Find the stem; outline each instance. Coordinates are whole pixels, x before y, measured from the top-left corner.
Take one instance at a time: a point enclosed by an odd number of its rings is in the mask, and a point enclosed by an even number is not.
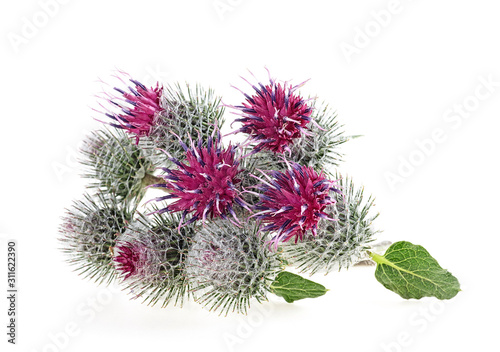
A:
[[[369,251],[366,252],[369,254],[370,258],[374,260],[377,264],[387,264],[392,266],[392,262],[391,264],[385,257]]]
[[[366,254],[367,253],[369,258],[360,260],[360,261],[353,265],[359,266],[364,265],[374,265],[373,261],[376,264],[386,264],[389,262],[383,256],[379,255],[368,250],[366,250]],[[387,241],[381,241],[371,245],[371,250],[375,250],[379,252],[385,252],[389,247],[392,243],[393,242]]]

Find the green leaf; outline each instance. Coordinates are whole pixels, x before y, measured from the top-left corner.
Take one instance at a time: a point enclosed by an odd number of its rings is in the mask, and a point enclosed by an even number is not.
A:
[[[275,280],[270,287],[272,292],[277,295],[284,298],[286,302],[293,303],[294,301],[306,298],[315,298],[324,295],[328,290],[322,285],[306,279],[298,275],[284,271],[278,274]]]
[[[452,299],[460,290],[460,285],[457,279],[449,272],[441,267],[435,259],[421,246],[404,241],[400,241],[395,243],[388,248],[384,256],[370,253],[371,258],[378,264],[375,273],[376,279],[389,290],[393,291],[406,299],[414,298],[419,299],[423,297],[435,297],[439,299]]]

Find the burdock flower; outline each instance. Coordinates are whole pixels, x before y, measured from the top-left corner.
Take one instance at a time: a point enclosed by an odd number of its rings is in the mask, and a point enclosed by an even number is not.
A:
[[[105,115],[114,121],[109,124],[113,127],[126,130],[128,133],[135,134],[137,144],[141,136],[149,136],[158,114],[163,110],[160,104],[163,88],[157,83],[156,88],[148,88],[137,80],[129,78],[129,82],[133,83],[126,88],[120,88],[114,87],[114,89],[119,95],[106,94],[105,99],[114,106],[118,112],[116,112],[101,105],[105,111]],[[125,84],[128,84],[121,77],[117,77]]]
[[[116,254],[114,258],[115,266],[117,271],[123,275],[123,279],[125,280],[132,276],[140,273],[143,267],[147,262],[147,249],[143,243],[137,242],[127,242],[123,241],[116,246],[114,248]]]
[[[216,128],[221,128],[223,123],[224,108],[220,103],[220,99],[212,89],[206,89],[198,85],[193,86],[189,84],[182,85],[177,83],[172,85],[164,85],[160,103],[163,110],[159,113],[151,130],[148,138],[141,138],[140,145],[143,149],[154,151],[158,149],[167,149],[172,156],[179,159],[183,157],[184,151],[178,141],[176,135],[183,136],[200,134],[205,141]]]
[[[251,140],[257,144],[254,149],[254,153],[264,149],[279,153],[286,151],[290,152],[290,147],[296,139],[307,133],[307,125],[311,120],[312,107],[299,95],[294,92],[306,82],[293,86],[287,82],[282,83],[278,83],[269,76],[269,83],[265,86],[260,82],[258,86],[250,84],[257,94],[250,96],[240,90],[244,95],[247,100],[240,106],[229,106],[240,111],[242,117],[234,121],[242,122],[243,126],[233,133],[243,132],[250,135]]]
[[[366,252],[378,231],[374,230],[372,223],[379,214],[373,213],[374,197],[365,198],[363,188],[356,188],[350,178],[342,178],[337,174],[343,194],[333,194],[337,202],[335,206],[331,208],[331,213],[337,220],[319,228],[317,236],[306,235],[300,243],[283,245],[283,256],[288,263],[295,266],[302,272],[307,272],[311,274],[322,271],[326,273],[339,270],[343,268],[347,269],[351,265],[356,263],[366,258]]]
[[[116,270],[120,275],[122,282],[133,294],[135,299],[140,297],[152,305],[161,302],[162,306],[166,306],[172,301],[176,304],[182,305],[183,300],[188,292],[188,283],[186,279],[184,267],[189,245],[189,238],[194,234],[192,228],[187,226],[178,231],[179,216],[169,214],[155,215],[152,219],[141,216],[129,225],[124,233],[119,236],[113,249],[113,263]]]
[[[182,220],[188,213],[194,213],[186,225],[200,219],[205,221],[207,217],[227,219],[227,213],[232,215],[239,222],[233,208],[234,203],[244,207],[248,207],[240,197],[237,186],[241,181],[237,176],[243,170],[239,168],[240,161],[234,156],[238,147],[229,145],[226,149],[222,149],[219,132],[215,138],[209,136],[206,148],[202,145],[202,141],[199,137],[197,145],[191,140],[191,148],[180,141],[185,151],[185,161],[181,162],[175,158],[169,157],[170,161],[176,165],[178,169],[161,168],[166,173],[162,176],[167,183],[154,185],[152,187],[163,187],[171,191],[170,195],[153,199],[159,201],[178,198],[175,202],[155,212],[158,213],[183,211]]]
[[[260,218],[265,225],[262,231],[272,231],[277,233],[272,240],[276,247],[280,241],[287,241],[294,237],[296,243],[309,229],[315,237],[317,230],[317,226],[320,219],[334,220],[325,213],[327,206],[335,203],[335,199],[330,196],[330,191],[341,193],[335,181],[326,179],[322,172],[318,173],[310,167],[301,166],[293,162],[286,172],[272,171],[268,175],[263,173],[267,180],[259,179],[262,183],[256,187],[260,190],[260,200],[255,209],[261,211],[252,216]]]

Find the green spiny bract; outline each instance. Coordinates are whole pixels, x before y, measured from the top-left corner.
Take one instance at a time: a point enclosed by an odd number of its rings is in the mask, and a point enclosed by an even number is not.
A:
[[[342,160],[342,155],[338,150],[339,146],[353,137],[345,137],[338,122],[336,112],[330,109],[326,103],[313,108],[312,120],[317,122],[310,125],[310,129],[311,135],[303,135],[293,146],[291,156],[292,160],[302,165],[311,167],[317,172],[323,171],[329,173],[332,166],[338,166]]]
[[[259,182],[257,179],[249,176],[258,174],[258,170],[272,170],[284,172],[289,168],[284,160],[285,157],[288,162],[295,162],[303,166],[308,166],[313,168],[317,172],[324,172],[328,177],[332,178],[334,172],[332,168],[339,165],[342,160],[342,155],[338,150],[340,145],[355,137],[345,137],[338,122],[336,113],[329,108],[325,103],[320,106],[314,107],[313,112],[311,117],[319,126],[313,123],[309,123],[308,128],[309,135],[304,134],[290,146],[291,152],[289,156],[286,152],[284,155],[265,150],[248,156],[242,160],[242,188],[252,190]],[[260,198],[248,192],[245,196],[246,203],[256,204]],[[250,154],[254,146],[247,146],[244,150],[244,154]]]
[[[337,220],[319,228],[317,236],[310,235],[302,241],[295,243],[286,243],[282,246],[284,259],[290,264],[295,266],[302,272],[313,274],[319,271],[329,272],[346,268],[364,258],[364,252],[369,248],[367,244],[374,240],[373,236],[377,232],[372,229],[372,222],[379,214],[371,215],[370,210],[374,202],[373,198],[369,197],[367,201],[363,202],[363,189],[355,189],[351,179],[342,179],[339,175],[335,176],[340,179],[339,185],[344,195],[335,194],[336,204],[331,207],[331,217]]]
[[[150,133],[148,137],[141,139],[139,143],[142,148],[146,150],[151,150],[162,149],[168,151],[172,157],[182,160],[185,153],[181,145],[177,136],[187,143],[186,138],[191,135],[195,140],[200,133],[202,140],[206,141],[216,127],[220,129],[224,122],[222,117],[224,112],[224,108],[221,104],[221,99],[215,95],[212,89],[205,90],[197,84],[193,90],[187,83],[185,88],[178,84],[164,88],[160,103],[163,109],[158,115],[155,120]],[[166,157],[164,161],[167,167],[170,162]]]
[[[267,300],[266,295],[272,282],[277,274],[282,270],[281,263],[277,253],[270,250],[263,237],[258,232],[258,225],[255,221],[244,224],[242,228],[238,228],[226,221],[218,220],[205,225],[194,237],[194,242],[188,254],[187,266],[189,278],[197,301],[212,310],[220,311],[220,314],[235,311],[245,314],[253,298],[260,302]]]
[[[93,131],[84,141],[84,146],[80,149],[84,157],[81,161],[85,168],[83,176],[91,180],[89,187],[97,189],[106,194],[110,194],[119,201],[124,201],[128,202],[134,200],[138,203],[145,193],[148,178],[152,175],[155,170],[153,155],[148,158],[145,157],[143,152],[130,137],[120,130],[113,132],[106,130]]]
[[[333,111],[325,104],[318,106],[313,106],[313,112],[311,118],[315,123],[311,122],[308,126],[308,134],[303,133],[290,147],[291,151],[290,155],[286,154],[284,155],[289,162],[295,162],[301,165],[311,167],[317,172],[322,171],[331,174],[332,168],[339,165],[342,160],[342,154],[339,152],[338,147],[353,137],[345,137],[337,120],[337,114]],[[249,157],[249,159],[254,159],[248,163],[254,163],[257,168],[265,170],[271,170],[284,171],[287,167],[283,160],[283,156],[269,151],[263,151]]]
[[[83,201],[75,201],[72,207],[68,209],[59,230],[61,235],[59,239],[63,245],[62,249],[69,257],[68,262],[76,267],[76,271],[85,277],[92,279],[99,283],[109,283],[115,278],[116,274],[112,264],[113,255],[112,250],[116,242],[117,237],[124,231],[127,223],[131,218],[131,214],[122,208],[112,199],[106,199],[98,193],[94,199],[86,194]]]
[[[194,233],[193,227],[185,226],[178,230],[180,220],[178,216],[167,214],[157,214],[151,219],[141,217],[128,226],[126,231],[119,237],[114,248],[114,264],[122,279],[122,284],[133,293],[134,298],[141,298],[149,305],[154,305],[158,303],[164,308],[171,302],[175,305],[182,305],[184,298],[189,295],[189,286],[186,277],[185,264],[191,239]]]

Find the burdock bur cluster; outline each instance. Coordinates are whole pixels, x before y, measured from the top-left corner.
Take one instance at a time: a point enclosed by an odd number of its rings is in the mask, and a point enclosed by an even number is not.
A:
[[[219,313],[237,312],[245,313],[252,303],[267,301],[269,293],[282,297],[288,302],[321,296],[328,292],[323,286],[298,275],[335,272],[364,260],[376,263],[375,277],[387,288],[408,299],[432,296],[442,299],[452,298],[460,290],[458,280],[436,262],[423,247],[403,241],[392,244],[383,255],[375,253],[372,244],[376,231],[371,223],[378,215],[372,211],[374,201],[349,179],[335,170],[342,158],[337,147],[352,138],[343,134],[335,112],[315,98],[305,98],[298,92],[305,82],[296,85],[270,77],[263,83],[245,80],[245,88],[236,88],[241,94],[241,102],[235,105],[225,103],[210,89],[182,84],[146,86],[122,72],[117,72],[118,85],[100,95],[98,107],[102,128],[87,136],[80,157],[84,177],[89,180],[87,193],[66,210],[60,228],[60,241],[69,261],[81,275],[106,284],[116,281],[135,298],[164,307],[170,303],[181,306],[185,300],[192,299]],[[221,135],[226,108],[238,117],[230,122],[232,132]],[[239,144],[228,140],[234,133],[241,137]],[[297,274],[284,270],[289,266],[294,267]]]

